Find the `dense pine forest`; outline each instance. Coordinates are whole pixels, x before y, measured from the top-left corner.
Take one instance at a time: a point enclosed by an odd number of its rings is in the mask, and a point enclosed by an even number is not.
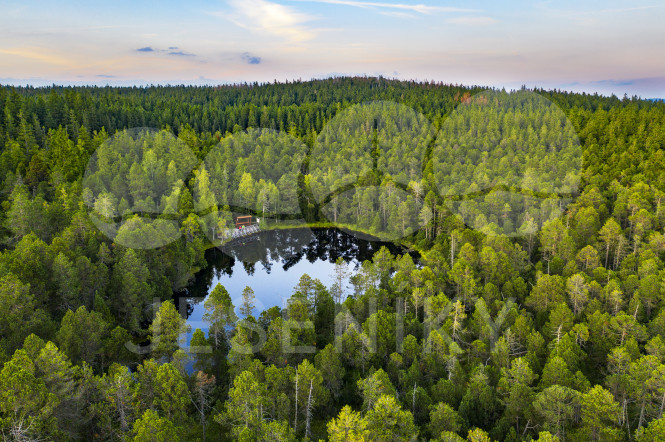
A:
[[[0,87],[0,432],[5,440],[124,440],[147,441],[206,440],[457,441],[661,441],[665,433],[665,102],[540,90],[510,91],[378,78],[333,78],[325,80],[204,87]],[[222,244],[238,213],[260,217],[262,227],[337,226],[398,244],[417,253],[394,256],[384,247],[351,276],[342,261],[337,262],[337,282],[328,288],[314,275],[302,275],[287,306],[256,311],[250,287],[240,295],[218,284],[204,302],[209,331],[195,330],[188,349],[178,342],[185,323],[172,300],[206,264],[205,251]],[[188,351],[196,357],[193,370],[187,368]],[[235,307],[230,299],[242,296],[243,303]]]

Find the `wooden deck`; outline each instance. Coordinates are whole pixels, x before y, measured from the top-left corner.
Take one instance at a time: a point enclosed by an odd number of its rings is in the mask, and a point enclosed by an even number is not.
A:
[[[243,226],[242,228],[236,229],[228,229],[219,233],[218,235],[218,239],[225,240],[241,238],[246,237],[262,231],[257,223],[249,225]]]

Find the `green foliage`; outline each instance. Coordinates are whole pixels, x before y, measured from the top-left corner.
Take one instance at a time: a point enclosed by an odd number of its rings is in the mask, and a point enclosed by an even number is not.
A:
[[[56,335],[56,340],[60,346],[60,349],[67,354],[74,364],[79,364],[84,361],[92,365],[96,363],[99,358],[104,339],[108,332],[108,325],[99,313],[95,312],[88,312],[84,306],[80,306],[75,312],[68,310],[62,320],[60,328]]]
[[[133,424],[133,432],[134,436],[132,440],[136,442],[148,442],[175,441],[181,440],[178,430],[169,419],[161,417],[154,411],[150,410],[146,410],[144,414]]]
[[[622,435],[614,426],[618,419],[620,408],[609,391],[600,386],[595,386],[587,393],[581,395],[582,421],[582,432],[588,440],[621,440]]]
[[[413,417],[410,412],[402,410],[394,397],[387,395],[383,395],[377,400],[372,409],[368,411],[366,415],[368,431],[372,434],[372,440],[407,440],[417,436],[417,429],[413,421]]]
[[[38,331],[42,323],[48,320],[45,313],[42,309],[38,308],[30,291],[29,285],[24,284],[13,274],[9,273],[0,279],[0,337],[0,345],[3,350],[10,353],[19,348],[24,338],[34,331]]]
[[[378,78],[338,78],[308,82],[191,88],[0,88],[0,242],[0,428],[5,438],[23,440],[180,440],[230,438],[244,440],[411,440],[420,436],[442,441],[477,440],[661,440],[665,389],[665,234],[665,123],[663,103],[537,90],[512,93],[430,83],[403,82]],[[204,252],[226,235],[236,213],[259,215],[263,227],[287,221],[332,222],[418,249],[421,257],[393,256],[384,247],[352,273],[339,261],[331,288],[305,274],[295,289],[287,309],[256,312],[251,288],[245,289],[239,322],[227,290],[218,284],[204,302],[209,337],[197,329],[190,345],[213,350],[198,355],[195,375],[187,374],[179,341],[183,320],[169,300],[151,317],[150,305],[184,287],[206,263]],[[154,345],[148,356],[132,353],[138,343]],[[293,353],[285,344],[315,348],[315,353]],[[136,125],[160,128],[154,131],[131,131]]]
[[[223,414],[217,414],[214,420],[220,423],[226,422],[231,426],[231,430],[234,437],[239,438],[244,434],[245,437],[252,435],[256,436],[264,423],[261,410],[266,400],[266,395],[265,386],[259,383],[254,375],[249,371],[245,371],[236,376],[233,382],[233,385],[229,391],[229,398],[225,405],[225,410]]]
[[[17,436],[28,438],[45,430],[49,430],[49,417],[55,399],[48,391],[43,380],[36,376],[36,368],[24,350],[17,350],[10,361],[6,362],[0,372],[0,411],[2,415],[2,422],[3,432],[14,432]]]
[[[636,436],[636,440],[640,442],[655,442],[661,440],[665,437],[665,422],[662,418],[653,420],[649,423],[648,427],[642,428],[637,432]]]
[[[432,438],[441,438],[443,434],[447,432],[458,433],[462,432],[464,427],[464,423],[456,411],[448,404],[441,402],[430,412],[430,419],[429,430]]]
[[[372,439],[367,427],[367,421],[360,413],[353,411],[347,404],[339,413],[336,418],[333,418],[327,425],[328,433],[328,437],[331,442],[350,442],[355,441],[364,442]]]
[[[180,336],[186,329],[186,321],[175,308],[174,303],[170,301],[166,301],[161,304],[149,329],[152,348],[152,352],[155,357],[165,357],[170,360],[173,355],[180,345]]]
[[[395,390],[386,372],[380,369],[366,378],[358,381],[358,388],[362,393],[364,409],[369,410],[373,409],[379,399],[383,396],[395,396]]]

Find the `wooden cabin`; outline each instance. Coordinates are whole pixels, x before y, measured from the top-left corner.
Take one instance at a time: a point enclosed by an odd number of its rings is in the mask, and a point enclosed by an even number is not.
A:
[[[253,216],[238,216],[236,219],[235,225],[238,230],[242,227],[247,227],[252,225],[253,223]]]

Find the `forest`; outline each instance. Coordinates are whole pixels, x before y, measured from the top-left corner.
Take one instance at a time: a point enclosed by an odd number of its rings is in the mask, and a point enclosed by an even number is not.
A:
[[[665,433],[665,102],[524,88],[514,91],[368,77],[346,77],[321,80],[220,86],[82,87],[0,87],[0,432],[4,440],[106,440],[161,441],[191,440],[470,441],[662,441]],[[393,255],[384,247],[352,274],[341,259],[336,265],[336,283],[326,287],[317,275],[301,275],[287,306],[257,311],[251,286],[239,294],[217,285],[204,302],[209,331],[194,330],[189,348],[179,342],[186,323],[172,300],[206,264],[205,251],[222,244],[235,215],[248,213],[260,218],[263,228],[335,226],[398,244],[416,254]]]

